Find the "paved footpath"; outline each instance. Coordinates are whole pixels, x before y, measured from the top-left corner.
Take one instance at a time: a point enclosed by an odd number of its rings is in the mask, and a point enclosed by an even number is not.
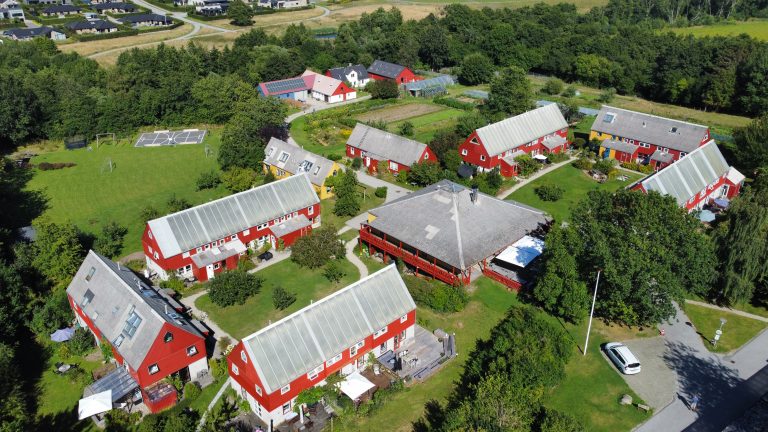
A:
[[[567,160],[556,164],[550,165],[538,171],[532,175],[527,178],[523,179],[519,179],[511,188],[503,190],[497,193],[497,198],[502,200],[506,198],[514,192],[529,183],[559,168],[576,160],[577,158],[572,156]]]
[[[692,300],[687,300],[686,298],[685,302],[689,304],[722,311],[730,313],[744,317],[753,319],[765,322],[768,322],[768,318],[739,310],[735,310],[730,308],[724,307],[719,306],[708,303]]]
[[[359,237],[355,237],[355,238],[345,243],[346,257],[358,270],[360,274],[360,279],[365,278],[368,274],[368,270],[364,263],[360,259],[355,253],[355,249],[358,243]]]

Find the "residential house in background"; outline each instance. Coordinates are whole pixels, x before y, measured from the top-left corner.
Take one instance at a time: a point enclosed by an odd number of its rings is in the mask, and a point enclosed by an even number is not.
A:
[[[672,196],[677,202],[679,206],[691,211],[701,210],[706,205],[713,204],[715,200],[726,204],[739,194],[744,181],[745,176],[727,163],[714,140],[694,150],[685,157],[634,184],[630,188],[644,192],[655,191],[663,195]]]
[[[543,238],[552,221],[542,211],[511,201],[501,200],[447,180],[442,181],[370,210],[367,221],[360,226],[360,243],[368,248],[371,255],[381,254],[384,261],[399,259],[417,273],[427,275],[449,284],[468,284],[477,276],[484,274],[516,290],[532,278],[531,263],[543,252]]]
[[[350,159],[361,158],[365,167],[371,174],[378,171],[380,162],[385,162],[389,171],[395,174],[404,171],[409,171],[413,164],[424,161],[438,162],[436,155],[426,144],[371,127],[361,123],[357,123],[346,143],[346,154]]]
[[[459,147],[460,156],[465,163],[476,166],[483,171],[489,171],[498,168],[501,174],[507,178],[518,175],[517,157],[526,154],[534,156],[566,151],[569,144],[567,139],[568,125],[557,104],[550,104],[478,129],[471,134]]]
[[[590,139],[600,141],[599,157],[626,162],[649,164],[658,170],[669,165],[710,141],[710,132],[707,126],[685,122],[604,105],[600,110],[591,128]]]
[[[50,27],[42,26],[43,27],[27,28],[17,28],[6,30],[2,32],[3,36],[14,40],[23,41],[27,41],[37,37],[42,37],[54,40],[65,40],[67,35]]]
[[[342,170],[336,162],[310,152],[302,148],[273,137],[265,147],[264,172],[271,172],[278,180],[298,174],[306,173],[318,196],[322,200],[333,196],[332,188],[326,185],[326,179],[335,176]]]
[[[118,19],[121,23],[129,25],[134,28],[147,27],[168,26],[174,23],[171,17],[163,15],[151,13],[147,14],[133,15]]]
[[[229,6],[229,0],[174,0],[174,5],[178,7],[183,6],[191,6],[195,7],[195,11],[201,15],[214,16],[225,14]]]
[[[18,2],[14,0],[8,0],[4,2],[0,2],[0,19],[9,20],[18,20],[25,21],[25,17],[24,10]]]
[[[66,4],[72,4],[71,0],[23,0],[23,3],[29,5],[45,5]]]
[[[333,68],[326,71],[326,75],[349,84],[351,86],[355,88],[363,88],[370,80],[367,70],[362,64],[358,64],[354,65],[350,64],[348,66]]]
[[[91,7],[101,14],[108,13],[120,14],[125,13],[131,13],[136,11],[136,6],[130,3],[120,2],[110,2],[106,3],[95,4],[91,6]]]
[[[127,267],[118,264],[94,252],[90,251],[66,290],[68,300],[80,326],[89,329],[99,344],[109,343],[115,360],[120,367],[90,386],[104,390],[112,390],[113,402],[131,393],[136,389],[140,389],[143,401],[152,413],[173,406],[177,399],[177,391],[165,378],[178,373],[183,381],[199,379],[208,369],[203,325],[184,318],[179,309],[184,307],[160,293]]]
[[[68,15],[72,15],[79,14],[82,10],[81,8],[72,5],[64,4],[57,4],[59,5],[54,5],[44,8],[41,12],[42,16],[51,17],[56,16],[63,17]]]
[[[398,349],[403,342],[414,337],[416,320],[416,306],[396,267],[392,265],[366,277],[246,337],[236,345],[227,358],[232,385],[237,394],[249,403],[251,409],[264,423],[278,425],[296,416],[293,410],[297,397],[302,391],[324,383],[325,379],[335,373],[347,376],[365,368],[369,353],[379,356]]]
[[[301,7],[305,7],[309,5],[309,0],[259,0],[257,4],[258,7],[266,8],[279,9],[296,8]]]
[[[66,24],[65,27],[78,34],[99,34],[117,32],[118,28],[114,23],[99,19],[98,20],[82,21],[74,22]]]
[[[302,75],[307,85],[309,93],[314,99],[328,103],[336,103],[356,99],[356,92],[354,88],[351,88],[346,84],[343,81],[307,70]]]
[[[148,221],[142,239],[143,248],[148,270],[165,280],[174,275],[183,278],[195,278],[200,281],[206,281],[224,270],[237,268],[240,257],[245,255],[248,248],[256,250],[268,242],[275,248],[281,244],[288,247],[299,237],[320,226],[321,220],[319,200],[308,174],[304,173],[273,182],[156,219]]]
[[[409,68],[400,65],[379,60],[375,60],[367,70],[370,79],[377,80],[392,80],[399,84],[403,84],[420,80],[421,78],[415,75]]]

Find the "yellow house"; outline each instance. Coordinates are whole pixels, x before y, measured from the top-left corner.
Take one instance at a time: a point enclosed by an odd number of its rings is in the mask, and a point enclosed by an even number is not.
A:
[[[272,172],[276,179],[280,179],[302,173],[307,174],[318,196],[322,200],[333,196],[332,188],[326,185],[327,179],[340,173],[341,169],[337,163],[328,159],[310,152],[302,148],[273,137],[265,147],[265,158],[263,162],[264,173]]]

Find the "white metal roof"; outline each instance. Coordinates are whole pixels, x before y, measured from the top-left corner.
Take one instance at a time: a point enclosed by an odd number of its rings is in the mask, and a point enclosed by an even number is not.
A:
[[[416,308],[414,302],[394,265],[385,268],[282,319],[243,339],[243,343],[257,373],[267,392],[272,393],[311,371],[358,342]]]
[[[375,384],[374,384],[358,372],[357,371],[345,377],[344,381],[338,384],[339,389],[345,394],[353,400],[357,400],[361,396],[371,389],[375,387]]]
[[[728,172],[727,175],[728,180],[732,183],[736,185],[740,184],[741,183],[745,180],[745,176],[733,167],[730,167]]]
[[[371,153],[375,159],[377,155],[379,160],[385,159],[395,161],[404,165],[410,166],[419,161],[427,147],[426,144],[384,131],[369,126],[361,123],[357,123],[347,142],[348,145],[362,150]]]
[[[495,156],[511,149],[562,129],[568,126],[557,104],[550,104],[478,129],[476,131],[485,148],[491,157]]]
[[[182,211],[149,221],[148,225],[164,257],[171,257],[244,230],[318,203],[319,200],[306,173],[289,177]]]
[[[647,191],[656,191],[664,195],[669,195],[675,198],[679,205],[683,205],[690,199],[729,172],[730,168],[718,148],[714,140],[710,141],[674,163],[641,181],[643,188]]]
[[[525,236],[504,250],[494,258],[523,268],[524,268],[537,257],[542,254],[545,246],[544,240],[529,236]]]

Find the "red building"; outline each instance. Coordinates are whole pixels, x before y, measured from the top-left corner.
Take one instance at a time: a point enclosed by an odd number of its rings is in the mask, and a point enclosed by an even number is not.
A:
[[[132,396],[136,389],[140,390],[143,401],[151,412],[157,412],[175,404],[178,395],[174,387],[163,379],[176,373],[185,381],[198,379],[208,370],[204,334],[207,330],[198,322],[187,319],[181,312],[182,306],[155,289],[128,268],[120,265],[94,252],[90,251],[66,290],[69,303],[81,327],[89,329],[98,343],[109,342],[118,368],[86,389],[86,395],[112,389],[113,402]]]
[[[403,84],[417,81],[421,79],[421,78],[417,76],[407,67],[379,60],[375,60],[367,70],[369,78],[375,80],[392,80],[399,84]]]
[[[295,416],[293,409],[298,394],[303,390],[322,384],[327,377],[338,372],[345,376],[364,368],[370,352],[378,357],[398,349],[407,341],[413,340],[416,320],[415,311],[416,307],[395,266],[389,266],[300,310],[289,316],[266,327],[240,341],[227,357],[232,385],[236,392],[244,398],[262,421],[276,425]]]
[[[739,194],[745,178],[742,174],[726,162],[713,139],[681,159],[632,185],[631,188],[645,192],[653,191],[674,197],[680,206],[690,211],[701,210],[708,205],[714,205],[720,207],[726,207],[730,200]]]
[[[569,144],[567,138],[568,125],[556,104],[550,104],[478,129],[471,134],[459,147],[461,157],[465,163],[478,167],[485,172],[498,167],[502,176],[511,177],[518,174],[518,168],[515,158],[524,154],[537,155],[542,154],[563,152],[567,149]]]
[[[657,170],[664,168],[710,141],[710,132],[708,127],[700,125],[603,105],[594,122],[589,139],[600,141],[599,157],[615,159],[621,162],[639,163],[652,166]]]
[[[534,254],[528,259],[510,260],[512,252],[529,244],[539,244],[535,239],[541,239],[552,221],[539,210],[511,201],[504,201],[446,180],[437,183],[369,211],[368,221],[362,224],[360,231],[360,242],[367,247],[371,255],[381,255],[385,262],[398,258],[417,273],[424,274],[449,284],[469,284],[475,275],[486,274],[513,289],[517,289],[531,279],[531,263],[538,254]]]
[[[413,164],[424,161],[438,163],[437,158],[433,151],[425,144],[362,124],[357,123],[347,142],[346,154],[349,159],[361,158],[364,165],[371,174],[377,172],[379,162],[385,162],[390,172],[397,174],[402,171],[409,171]]]
[[[164,280],[173,274],[183,278],[193,277],[200,281],[204,281],[225,270],[236,268],[240,257],[246,254],[246,249],[260,249],[267,241],[274,247],[280,245],[289,246],[299,237],[308,233],[321,222],[319,200],[307,175],[299,174],[147,222],[142,241],[148,269]]]

